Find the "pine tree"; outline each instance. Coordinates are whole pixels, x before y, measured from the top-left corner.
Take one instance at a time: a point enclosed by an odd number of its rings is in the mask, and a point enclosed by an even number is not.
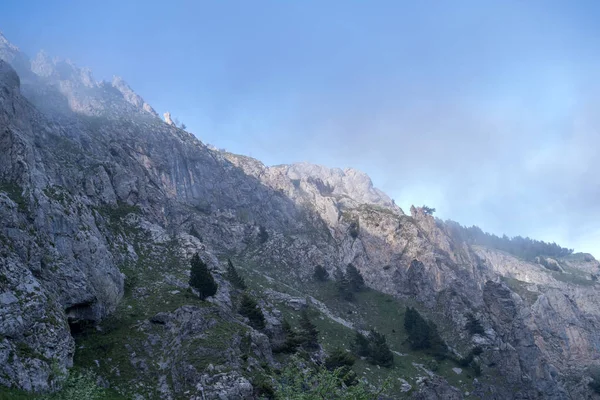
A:
[[[346,277],[349,282],[351,290],[355,292],[361,290],[364,286],[364,280],[358,269],[351,263],[346,266]]]
[[[355,361],[354,357],[349,353],[342,349],[338,347],[331,352],[326,358],[324,362],[325,367],[329,370],[332,371],[338,368],[344,367],[346,366],[350,367],[354,365]]]
[[[336,282],[336,286],[339,296],[343,299],[349,301],[353,301],[354,297],[350,287],[350,283],[346,277],[340,269],[336,269],[334,273],[334,278]]]
[[[357,331],[355,335],[355,339],[351,346],[352,350],[357,356],[362,357],[367,357],[369,354],[369,341],[367,337]]]
[[[257,302],[251,297],[248,294],[244,293],[241,300],[240,306],[238,311],[240,315],[244,316],[248,318],[252,327],[256,329],[263,329],[265,326],[265,319],[264,315],[262,311],[258,306]]]
[[[285,353],[294,353],[300,344],[300,340],[297,333],[293,329],[287,320],[288,319],[284,319],[282,323],[282,329],[285,336],[285,340],[283,345],[279,351]]]
[[[326,269],[322,266],[321,265],[317,265],[314,270],[313,277],[315,280],[320,281],[324,281],[328,280],[329,276],[329,274]]]
[[[369,361],[374,364],[386,367],[391,367],[393,364],[393,354],[389,348],[386,340],[386,336],[372,329],[369,335]]]
[[[206,264],[202,261],[197,253],[192,256],[191,263],[190,277],[189,284],[199,292],[199,297],[203,300],[210,296],[212,296],[217,293],[218,286],[208,268]]]
[[[246,289],[247,287],[244,280],[238,273],[236,269],[230,259],[228,259],[228,265],[226,277],[233,285],[235,287],[242,290]]]
[[[408,340],[412,349],[418,350],[419,349],[427,349],[431,347],[430,338],[430,327],[426,320],[412,307],[407,307],[405,314],[405,319],[404,324],[406,331],[408,334]]]
[[[300,326],[300,331],[298,335],[300,342],[305,349],[311,350],[315,350],[319,347],[318,340],[318,332],[315,326],[310,319],[306,310],[307,309],[303,309],[301,313],[299,324]]]

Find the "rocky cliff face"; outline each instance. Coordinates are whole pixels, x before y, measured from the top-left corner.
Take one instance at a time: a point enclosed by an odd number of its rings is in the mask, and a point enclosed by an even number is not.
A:
[[[299,164],[268,167],[253,159],[210,149],[192,135],[160,120],[152,108],[119,77],[111,83],[96,82],[89,71],[41,53],[32,61],[0,35],[0,107],[0,382],[4,385],[39,391],[56,388],[67,368],[72,366],[75,349],[72,333],[87,321],[98,322],[121,308],[128,316],[130,304],[122,301],[126,283],[135,277],[145,282],[137,286],[136,296],[149,302],[165,302],[178,306],[163,314],[140,310],[134,320],[122,322],[135,331],[141,347],[131,350],[136,368],[128,383],[142,376],[159,376],[159,387],[139,389],[147,395],[174,396],[191,390],[202,395],[244,398],[252,395],[251,385],[239,372],[249,365],[236,363],[245,346],[251,346],[255,363],[274,363],[266,339],[242,323],[247,336],[232,334],[233,345],[223,357],[230,370],[197,370],[185,349],[217,325],[227,333],[229,324],[241,324],[229,317],[230,295],[222,289],[213,306],[205,308],[179,296],[187,284],[185,269],[171,267],[167,243],[175,241],[179,260],[198,250],[218,275],[222,268],[216,257],[226,255],[246,259],[269,270],[285,284],[308,282],[315,264],[324,265],[331,273],[351,262],[362,272],[369,287],[399,298],[418,301],[445,330],[444,337],[459,356],[478,344],[481,348],[482,377],[473,384],[480,398],[591,398],[585,368],[598,363],[600,339],[600,298],[595,278],[599,263],[587,255],[557,261],[561,273],[492,249],[472,246],[455,237],[448,226],[415,207],[406,215],[360,171]],[[461,397],[460,393],[431,380],[419,389],[417,398]],[[486,333],[470,335],[463,330],[468,312],[478,316]],[[146,362],[162,347],[169,347],[156,366]],[[155,297],[155,281],[168,287],[167,297]],[[214,349],[206,348],[206,357],[213,363],[215,358]],[[229,394],[220,389],[229,387],[236,392]],[[149,259],[165,261],[153,265]]]

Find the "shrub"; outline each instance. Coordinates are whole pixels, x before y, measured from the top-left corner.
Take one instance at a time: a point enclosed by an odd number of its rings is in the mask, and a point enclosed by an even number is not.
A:
[[[300,365],[301,363],[292,361],[281,373],[277,378],[278,384],[276,390],[277,398],[289,400],[314,400],[318,399],[339,400],[372,400],[378,398],[381,393],[385,389],[381,389],[377,392],[371,389],[366,383],[355,380],[355,384],[349,386],[346,382],[347,377],[345,368],[340,368],[333,371],[330,371],[323,367],[309,368]]]
[[[339,368],[344,367],[352,367],[355,362],[355,358],[351,354],[340,348],[336,348],[328,355],[324,362],[324,365],[328,370],[333,371]]]
[[[208,268],[206,264],[202,261],[197,253],[191,258],[191,267],[189,284],[199,292],[199,297],[203,300],[210,296],[212,296],[217,293],[218,286]]]
[[[359,222],[357,221],[352,221],[349,226],[348,231],[351,237],[355,239],[358,238],[360,230]]]
[[[265,227],[261,225],[259,228],[259,232],[258,237],[260,243],[262,244],[266,243],[269,237],[269,235]]]
[[[263,329],[265,326],[265,319],[264,315],[262,311],[258,306],[257,302],[251,297],[247,294],[244,294],[242,297],[238,313],[243,316],[248,318],[251,326],[256,329]]]

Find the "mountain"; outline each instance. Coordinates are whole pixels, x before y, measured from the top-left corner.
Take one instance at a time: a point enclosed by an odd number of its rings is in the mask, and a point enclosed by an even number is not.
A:
[[[73,378],[120,398],[210,399],[258,398],[282,390],[280,378],[293,363],[318,364],[339,348],[350,350],[357,332],[365,334],[372,328],[383,334],[393,354],[394,367],[371,365],[372,356],[358,357],[352,369],[370,388],[387,387],[382,398],[449,399],[579,399],[599,397],[591,387],[600,352],[600,298],[597,280],[600,264],[589,254],[567,254],[556,257],[541,253],[526,259],[492,242],[473,241],[455,223],[436,220],[426,208],[411,208],[409,216],[373,185],[368,176],[354,169],[333,169],[304,163],[269,167],[252,158],[213,149],[185,130],[162,121],[154,110],[119,77],[110,82],[95,82],[90,71],[40,52],[32,61],[0,34],[0,306],[0,383],[11,396],[68,390]],[[439,332],[440,352],[416,347],[409,331],[407,306],[437,325],[426,329]],[[203,301],[189,285],[190,259],[197,252],[219,286],[216,294]],[[316,326],[320,345],[289,356],[290,329],[302,336],[301,309]],[[262,328],[238,312],[243,295],[254,297],[265,319]],[[351,263],[363,278],[366,287],[352,293],[353,301],[340,296],[351,272],[342,274]],[[248,287],[244,292],[228,280],[228,259],[236,266]],[[314,281],[315,266],[322,265],[331,277],[325,282]]]

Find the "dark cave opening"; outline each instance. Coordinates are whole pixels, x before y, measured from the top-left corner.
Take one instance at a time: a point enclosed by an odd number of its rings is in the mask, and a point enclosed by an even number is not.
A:
[[[66,309],[65,312],[70,330],[71,336],[75,338],[86,335],[91,330],[95,327],[95,322],[92,316],[92,303],[84,303],[82,304],[77,304]]]

